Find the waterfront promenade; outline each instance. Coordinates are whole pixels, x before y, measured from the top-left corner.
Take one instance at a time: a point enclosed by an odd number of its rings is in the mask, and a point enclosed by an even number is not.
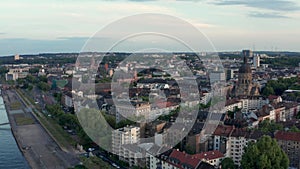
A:
[[[78,164],[79,160],[74,153],[66,152],[61,149],[55,141],[43,127],[36,118],[33,114],[31,107],[25,103],[19,95],[13,90],[7,90],[2,92],[3,97],[10,123],[11,123],[12,131],[19,146],[29,164],[31,168],[42,169],[53,169],[63,169],[72,167]]]

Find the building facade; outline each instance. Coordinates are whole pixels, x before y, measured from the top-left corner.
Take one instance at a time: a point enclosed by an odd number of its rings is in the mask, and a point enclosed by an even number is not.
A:
[[[140,128],[138,127],[129,126],[127,127],[120,128],[118,129],[113,131],[112,134],[112,150],[114,154],[119,155],[120,155],[121,149],[123,145],[127,144],[131,144],[138,143],[140,140]]]
[[[275,134],[275,139],[277,140],[278,144],[286,154],[287,154],[290,161],[290,167],[300,169],[300,133],[290,132],[281,131],[277,131]]]

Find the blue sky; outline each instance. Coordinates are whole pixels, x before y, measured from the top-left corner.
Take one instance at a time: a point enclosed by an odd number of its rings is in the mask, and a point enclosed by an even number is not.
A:
[[[121,18],[135,14],[150,13],[157,13],[175,16],[187,21],[193,25],[207,36],[211,41],[217,51],[223,51],[240,50],[246,48],[254,48],[257,50],[279,50],[300,51],[300,2],[297,0],[176,0],[166,0],[162,1],[158,0],[146,0],[142,1],[134,0],[129,1],[107,0],[102,1],[94,0],[88,0],[84,1],[76,0],[46,0],[42,1],[34,0],[21,1],[12,0],[0,3],[0,56],[19,53],[24,54],[50,52],[79,52],[88,38],[92,36],[107,25]],[[132,50],[129,45],[118,50],[128,51]],[[174,50],[181,50],[175,47]]]

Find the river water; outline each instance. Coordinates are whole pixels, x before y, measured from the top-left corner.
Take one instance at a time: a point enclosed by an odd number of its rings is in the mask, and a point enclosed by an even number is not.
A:
[[[31,167],[29,167],[27,162],[18,147],[16,142],[10,129],[10,124],[6,124],[8,125],[1,125],[0,128],[0,169],[28,169]],[[2,96],[0,96],[0,124],[1,124],[9,122],[6,111]]]

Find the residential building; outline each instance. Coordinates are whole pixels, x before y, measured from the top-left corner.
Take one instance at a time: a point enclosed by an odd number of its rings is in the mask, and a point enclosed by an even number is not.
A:
[[[220,167],[218,165],[223,158],[223,154],[217,151],[212,151],[199,154],[191,155],[184,152],[179,151],[179,150],[174,149],[170,151],[167,151],[157,156],[150,155],[149,160],[149,168],[152,169],[212,169]]]
[[[256,54],[253,56],[253,64],[254,68],[259,68],[260,66],[260,55]]]
[[[29,68],[12,68],[14,69],[9,69],[9,72],[5,74],[6,81],[7,80],[16,80],[20,78],[24,78],[28,75],[29,71]]]
[[[194,157],[201,160],[202,161],[203,161],[215,167],[216,168],[218,168],[219,167],[221,163],[224,158],[224,155],[220,152],[217,150],[212,150],[214,151],[202,152],[203,153],[193,155],[193,157]]]
[[[140,140],[140,129],[141,128],[132,126],[128,126],[126,127],[120,128],[112,132],[112,150],[115,154],[119,155],[121,150],[122,146],[126,144],[131,144],[138,143]]]
[[[239,100],[242,102],[242,109],[246,111],[253,109],[258,109],[262,108],[262,106],[268,103],[267,100],[266,100],[262,97],[256,96],[252,96],[254,97],[244,97]]]
[[[233,78],[234,78],[234,70],[232,69],[227,69],[226,72],[226,79],[227,81]]]
[[[251,131],[245,128],[236,128],[232,126],[229,126],[219,125],[215,131],[213,135],[214,139],[214,150],[218,150],[219,151],[225,155],[225,157],[231,157],[233,160],[235,164],[239,166],[244,152],[245,147],[247,146],[249,142],[254,142],[264,134],[259,131]]]
[[[228,99],[227,101],[226,99],[225,108],[226,112],[229,111],[234,111],[236,107],[237,108],[242,109],[243,107],[243,102],[238,99]]]
[[[211,85],[212,84],[216,82],[225,82],[226,80],[225,72],[223,71],[213,71],[209,73],[210,81]]]
[[[275,134],[275,139],[277,140],[278,144],[282,149],[288,156],[290,161],[290,167],[300,169],[300,133],[293,132],[277,131]]]
[[[62,105],[66,107],[66,108],[70,108],[74,107],[73,98],[72,93],[68,91],[66,91],[62,93],[61,101]]]
[[[122,120],[124,120],[126,118],[128,119],[138,117],[144,117],[144,119],[149,119],[150,114],[151,110],[151,106],[149,103],[143,102],[132,102],[131,105],[128,105],[127,102],[118,102],[118,104],[116,104],[116,111],[117,109],[116,116],[116,121],[119,122]]]
[[[147,151],[153,147],[153,143],[146,143],[140,144],[136,143],[134,144],[125,144],[121,146],[120,151],[119,158],[120,160],[128,163],[130,167],[136,166],[142,168],[146,167],[147,163]]]

